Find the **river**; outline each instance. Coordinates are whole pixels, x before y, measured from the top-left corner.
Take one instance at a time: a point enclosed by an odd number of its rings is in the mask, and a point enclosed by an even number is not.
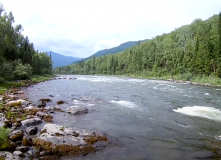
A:
[[[89,109],[89,113],[81,116],[75,116],[62,113],[54,115],[54,123],[66,126],[99,131],[106,133],[118,142],[117,144],[96,153],[81,157],[75,159],[92,160],[181,160],[204,159],[221,159],[221,88],[217,87],[186,84],[175,83],[167,81],[128,78],[122,77],[100,76],[66,76],[63,77],[75,77],[78,79],[63,79],[47,81],[30,87],[25,90],[26,97],[34,103],[43,98],[49,98],[53,101],[46,107],[58,107],[64,110],[73,105],[85,106]],[[58,106],[56,103],[59,99],[68,102]],[[71,157],[66,157],[62,159],[74,159]]]

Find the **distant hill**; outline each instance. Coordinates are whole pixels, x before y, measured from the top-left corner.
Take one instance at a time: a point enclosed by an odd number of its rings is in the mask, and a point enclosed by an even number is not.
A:
[[[47,55],[48,53],[49,57],[51,53],[51,56],[53,64],[53,68],[64,66],[66,66],[73,63],[74,62],[81,60],[83,58],[78,58],[70,56],[66,56],[56,53],[52,51],[47,51]]]
[[[123,51],[131,47],[136,45],[140,42],[147,41],[147,39],[139,41],[130,41],[120,44],[119,46],[108,49],[101,50],[95,53],[89,57],[83,59],[81,60],[85,61],[94,57],[94,56],[97,57],[103,56],[105,55],[119,53],[117,52]]]

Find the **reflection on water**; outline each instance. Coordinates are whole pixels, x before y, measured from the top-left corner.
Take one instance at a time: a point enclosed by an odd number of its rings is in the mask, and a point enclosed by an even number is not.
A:
[[[89,113],[85,115],[75,116],[64,113],[55,113],[54,118],[54,122],[68,127],[76,127],[104,132],[117,140],[118,144],[99,152],[83,157],[78,157],[75,159],[103,159],[112,160],[118,159],[125,160],[148,159],[155,160],[162,159],[166,160],[197,159],[221,159],[221,104],[221,89],[217,87],[213,87],[185,84],[180,84],[164,81],[147,80],[118,77],[96,76],[65,76],[68,77],[75,77],[78,79],[64,79],[54,80],[38,84],[26,90],[26,94],[29,99],[35,103],[42,98],[50,98],[53,102],[47,103],[48,107],[58,107],[64,110],[73,105],[83,106],[89,108]],[[63,100],[68,103],[60,105],[55,104],[59,100]],[[73,157],[63,157],[63,159],[73,159]]]

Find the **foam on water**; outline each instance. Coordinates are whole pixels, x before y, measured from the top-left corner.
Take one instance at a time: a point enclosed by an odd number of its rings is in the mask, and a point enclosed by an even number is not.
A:
[[[146,80],[138,79],[128,79],[129,82],[135,83],[139,82],[137,83],[141,82],[144,82]]]
[[[133,102],[126,101],[120,100],[122,101],[118,101],[112,100],[111,103],[114,103],[120,105],[124,107],[133,108],[137,107],[136,106]]]
[[[187,125],[177,124],[179,126],[185,128],[191,128],[192,126],[191,125]]]
[[[184,114],[194,116],[202,117],[210,119],[217,121],[221,121],[221,110],[211,107],[199,106],[195,106],[191,107],[186,107],[175,109],[173,109],[173,111]]]
[[[78,80],[88,81],[93,82],[124,82],[139,83],[143,82],[146,80],[140,79],[134,79],[130,78],[132,79],[128,78],[130,79],[126,78],[110,77],[99,77],[93,76],[95,77],[89,77],[91,78],[85,77],[79,77]]]
[[[221,140],[221,135],[220,136],[216,136],[214,137],[218,140]]]
[[[95,82],[112,82],[112,80],[108,78],[99,77],[99,78],[94,77],[90,78],[79,77],[78,80],[81,80]]]

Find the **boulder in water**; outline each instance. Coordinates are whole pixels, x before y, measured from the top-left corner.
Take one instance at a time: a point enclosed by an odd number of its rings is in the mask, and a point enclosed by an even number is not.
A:
[[[37,106],[39,108],[44,108],[46,106],[46,102],[41,100],[39,100]]]
[[[88,113],[88,109],[85,107],[76,106],[72,106],[68,108],[66,112],[74,115],[87,114]]]
[[[47,102],[51,102],[52,100],[48,98],[44,98],[39,100],[40,101],[42,101],[46,103]]]
[[[64,101],[61,100],[57,101],[57,103],[58,105],[63,104],[66,102]]]
[[[53,122],[52,118],[53,120],[53,118],[54,117],[49,114],[46,114],[43,118],[45,122]]]

